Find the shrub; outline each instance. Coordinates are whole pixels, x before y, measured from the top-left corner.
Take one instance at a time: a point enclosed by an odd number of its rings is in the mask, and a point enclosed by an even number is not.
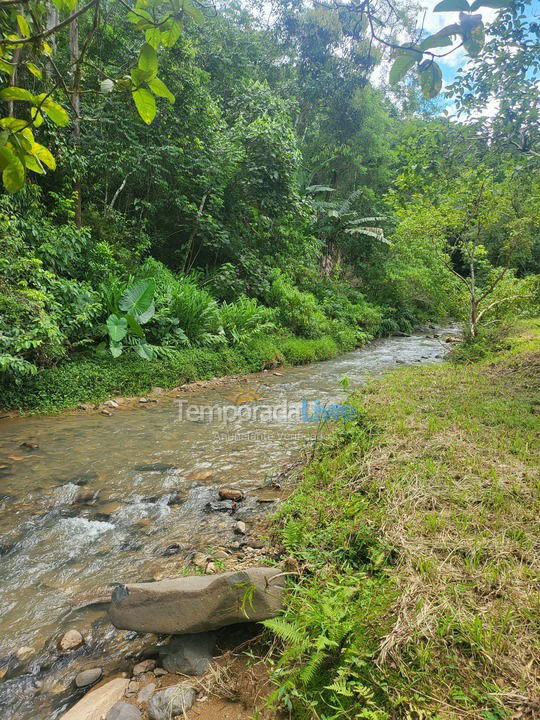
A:
[[[229,303],[225,302],[220,306],[220,319],[227,341],[232,345],[243,343],[248,339],[275,330],[274,315],[273,311],[259,304],[255,298],[248,298],[242,295],[237,301]]]
[[[331,328],[329,321],[313,294],[299,290],[281,271],[276,270],[272,284],[267,296],[268,304],[272,307],[276,307],[278,318],[282,325],[296,335],[307,338],[317,338],[329,333]]]

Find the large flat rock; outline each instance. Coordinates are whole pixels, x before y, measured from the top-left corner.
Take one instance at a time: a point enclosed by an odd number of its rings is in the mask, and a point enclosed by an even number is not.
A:
[[[282,574],[278,568],[259,567],[209,576],[190,576],[150,583],[141,583],[116,586],[108,612],[112,622],[118,628],[145,632],[169,634],[186,634],[206,632],[233,624],[265,620],[280,614],[284,589],[284,577],[275,577]]]
[[[121,678],[116,678],[99,687],[96,688],[88,693],[74,706],[66,713],[61,716],[60,720],[102,720],[107,714],[114,704],[118,702],[123,696],[129,682],[129,680]]]

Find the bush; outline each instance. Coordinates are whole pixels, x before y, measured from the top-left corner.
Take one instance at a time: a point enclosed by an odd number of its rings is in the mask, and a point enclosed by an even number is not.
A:
[[[332,328],[329,321],[313,294],[299,290],[281,271],[275,270],[274,279],[266,299],[269,305],[276,308],[278,318],[282,325],[296,335],[307,338],[317,338],[329,333]]]
[[[237,301],[230,303],[224,302],[220,308],[220,319],[227,341],[232,345],[243,343],[249,338],[257,336],[275,330],[276,326],[273,320],[275,313],[271,310],[259,304],[256,299],[242,296]]]

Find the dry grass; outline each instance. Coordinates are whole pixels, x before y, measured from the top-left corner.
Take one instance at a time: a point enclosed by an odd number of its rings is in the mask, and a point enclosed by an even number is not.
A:
[[[350,484],[358,489],[365,481],[384,490],[384,515],[379,529],[385,541],[396,551],[399,562],[391,572],[401,592],[393,610],[395,624],[381,641],[378,663],[394,665],[412,682],[418,681],[418,668],[424,667],[429,695],[460,715],[452,696],[451,678],[460,675],[460,688],[480,686],[516,717],[537,717],[540,712],[540,577],[540,414],[540,351],[510,354],[488,365],[403,371],[373,386],[362,399],[369,414],[383,430],[378,444],[364,459],[361,477]]]
[[[401,369],[366,387],[355,401],[374,430],[367,442],[365,433],[345,433],[306,469],[303,482],[285,510],[282,534],[287,551],[322,564],[321,570],[305,581],[298,597],[316,604],[325,591],[325,578],[351,577],[351,564],[343,565],[343,548],[359,527],[366,527],[382,548],[389,549],[385,566],[387,607],[375,602],[372,613],[359,622],[373,642],[370,658],[376,669],[363,671],[362,682],[372,690],[384,718],[456,718],[485,720],[540,719],[540,323],[525,327],[504,352],[473,365]],[[328,700],[317,680],[303,690],[306,703],[315,698],[318,706],[343,708],[327,718],[367,718],[361,705],[348,704],[335,694]],[[303,611],[295,598],[287,618],[301,624]],[[381,583],[381,570],[377,565],[375,577]]]

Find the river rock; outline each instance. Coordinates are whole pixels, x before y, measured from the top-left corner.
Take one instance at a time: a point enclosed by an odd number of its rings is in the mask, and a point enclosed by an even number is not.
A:
[[[139,692],[137,696],[137,703],[140,704],[148,702],[154,693],[157,687],[155,683],[149,683],[142,688]]]
[[[101,491],[99,489],[95,490],[80,490],[77,494],[74,501],[76,503],[91,503],[96,501]]]
[[[174,637],[166,647],[160,648],[160,655],[163,667],[167,672],[191,675],[202,675],[207,669],[213,657],[213,652],[216,642],[216,633],[199,633]]]
[[[84,642],[83,637],[79,631],[72,629],[65,633],[63,637],[59,640],[59,649],[63,652],[68,652],[76,649],[80,647]]]
[[[234,507],[233,505],[233,501],[229,500],[223,500],[215,502],[207,502],[204,509],[206,513],[219,512],[233,512]]]
[[[177,715],[183,715],[192,707],[195,697],[195,690],[187,683],[183,683],[164,689],[154,694],[148,706],[148,715],[151,720],[169,720]]]
[[[174,542],[167,546],[160,554],[166,557],[173,556],[179,554],[183,548],[181,544],[177,542]]]
[[[247,531],[247,527],[245,522],[241,521],[238,521],[235,525],[235,533],[243,535],[245,535]]]
[[[225,487],[219,489],[218,493],[221,500],[229,500],[237,502],[240,501],[244,498],[244,493],[240,490],[233,488],[229,488]]]
[[[212,478],[215,474],[211,471],[199,471],[190,474],[189,479],[198,482],[203,482]]]
[[[142,715],[139,709],[133,705],[121,701],[114,704],[107,714],[106,716],[106,720],[141,720]]]
[[[16,656],[19,661],[25,661],[35,653],[35,649],[30,646],[22,646],[16,651]]]
[[[126,696],[133,696],[138,693],[138,692],[140,688],[140,684],[138,681],[132,680],[129,683],[125,693]]]
[[[192,576],[163,580],[158,582],[117,585],[113,592],[109,613],[112,622],[117,628],[145,632],[182,635],[212,631],[231,624],[260,621],[277,616],[281,612],[284,587],[282,576],[273,582],[273,577],[280,574],[279,568],[255,567],[236,572],[229,572],[211,576]],[[246,591],[249,591],[249,601],[246,603]]]
[[[133,676],[141,675],[147,672],[153,671],[156,666],[156,661],[152,659],[148,659],[140,662],[134,666],[133,671]]]
[[[78,688],[83,688],[91,685],[98,681],[102,676],[103,672],[101,668],[94,668],[85,670],[78,673],[75,679],[75,683]]]
[[[61,716],[61,720],[101,720],[113,706],[117,702],[122,698],[129,681],[122,678],[117,678],[110,681],[104,685],[89,692],[72,708],[68,712]]]

